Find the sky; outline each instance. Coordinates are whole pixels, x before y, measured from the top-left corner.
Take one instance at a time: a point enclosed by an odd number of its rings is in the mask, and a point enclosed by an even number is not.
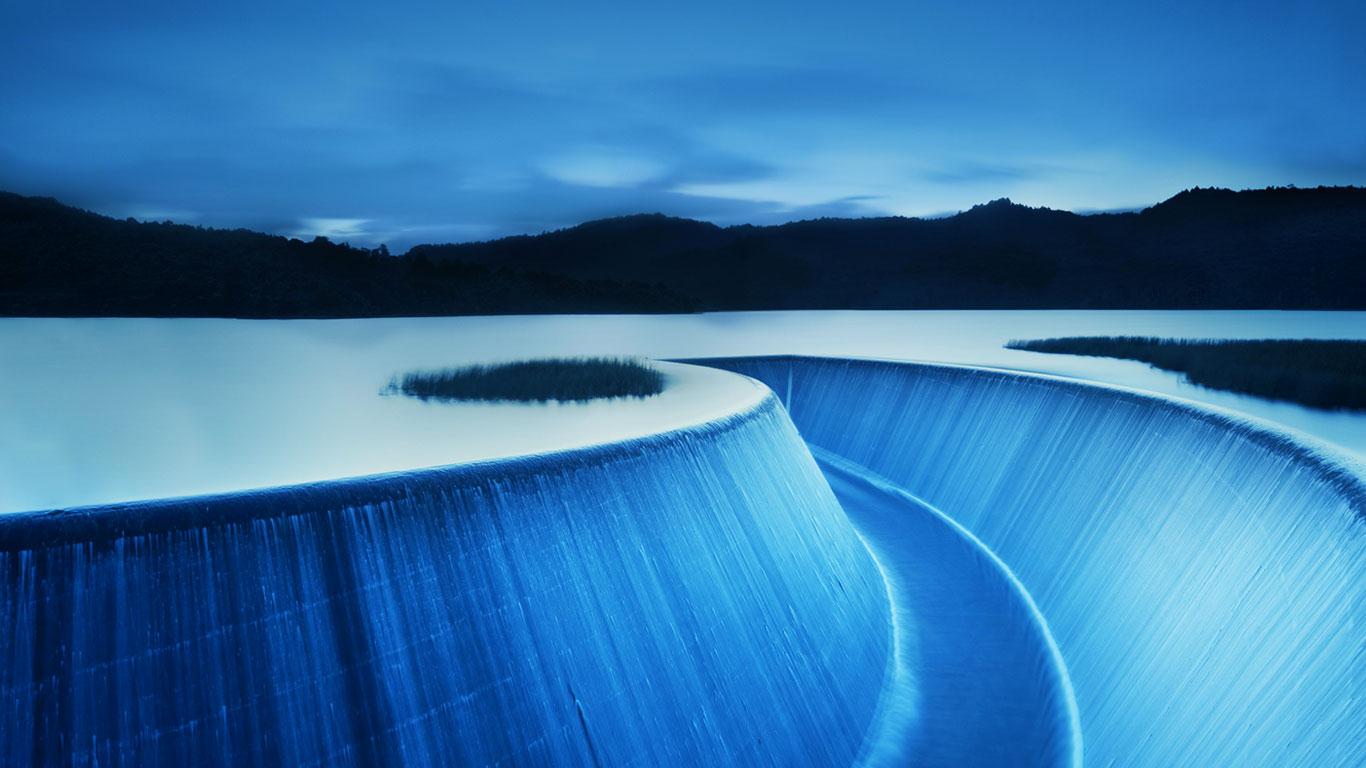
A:
[[[297,3],[85,2],[0,0],[0,190],[48,196],[113,216],[234,227],[396,248],[545,231],[604,216],[657,211],[727,224],[777,222],[821,216],[943,215],[995,198],[1076,211],[1137,209],[1194,186],[1366,184],[1366,5],[1354,2],[844,2],[622,2],[514,0],[410,4],[337,0],[308,9]]]

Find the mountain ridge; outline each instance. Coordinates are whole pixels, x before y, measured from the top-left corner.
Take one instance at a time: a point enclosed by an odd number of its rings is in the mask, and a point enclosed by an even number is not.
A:
[[[242,229],[210,229],[166,222],[156,223],[119,220],[64,205],[51,198],[26,197],[0,191],[0,316],[96,316],[306,318],[571,312],[686,312],[696,308],[688,299],[661,287],[610,281],[579,280],[556,274],[389,256],[386,249],[356,248],[320,237],[309,242]]]
[[[111,219],[52,200],[0,193],[0,315],[303,317],[538,313],[671,312],[702,310],[984,308],[1366,309],[1366,189],[1356,187],[1272,188],[1239,191],[1196,187],[1140,211],[1079,213],[1022,205],[1002,197],[946,217],[817,218],[772,225],[725,226],[653,212],[595,220],[559,230],[479,242],[415,246],[400,257],[316,238],[311,242],[254,232]]]
[[[599,220],[541,234],[474,243],[416,246],[408,254],[433,260],[539,269],[585,278],[613,277],[666,284],[711,309],[870,308],[1366,308],[1366,206],[1366,190],[1354,187],[1281,188],[1241,191],[1196,187],[1141,211],[1082,214],[1017,204],[1004,197],[942,218],[884,217],[857,219],[823,218],[769,225],[693,228],[660,214]],[[659,237],[665,228],[675,236]]]

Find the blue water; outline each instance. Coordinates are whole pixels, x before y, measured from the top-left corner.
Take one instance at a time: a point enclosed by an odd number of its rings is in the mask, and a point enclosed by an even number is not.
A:
[[[1008,568],[967,532],[937,511],[864,468],[815,448],[818,460],[841,504],[866,540],[886,579],[895,633],[893,674],[860,763],[867,766],[976,767],[1080,766],[1082,737],[1067,671],[1042,616]]]
[[[285,765],[1077,765],[1130,766],[1359,766],[1366,762],[1366,491],[1356,470],[1265,427],[1158,398],[1044,377],[948,366],[792,358],[711,361],[763,379],[782,397],[714,423],[598,448],[233,495],[0,517],[0,764]]]
[[[888,603],[879,572],[781,408],[770,398],[758,409],[720,423],[600,449],[259,493],[0,519],[0,757],[1,765],[74,764],[171,766],[227,764],[588,765],[849,765],[864,747],[889,664]]]
[[[1159,399],[1048,378],[946,366],[793,358],[753,358],[711,362],[762,379],[784,398],[801,433],[812,445],[883,477],[959,522],[1005,562],[1035,600],[1055,637],[1075,689],[1087,764],[1103,766],[1362,766],[1366,756],[1366,492],[1354,472],[1263,428]]]

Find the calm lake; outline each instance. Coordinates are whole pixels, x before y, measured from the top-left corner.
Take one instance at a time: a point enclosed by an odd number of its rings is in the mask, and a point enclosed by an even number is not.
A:
[[[637,355],[655,358],[792,353],[954,362],[1036,371],[1125,385],[1241,411],[1314,436],[1359,457],[1366,456],[1366,415],[1329,412],[1204,389],[1138,362],[1046,355],[1001,348],[1010,339],[1073,335],[1144,335],[1193,338],[1366,338],[1366,312],[992,311],[807,312],[803,311],[662,316],[532,316],[293,321],[170,319],[0,319],[0,513],[250,488],[414,468],[578,446],[703,420],[757,395],[752,386],[719,375],[671,368],[672,388],[656,399],[568,405],[438,404],[378,395],[391,376],[411,369],[554,355]]]

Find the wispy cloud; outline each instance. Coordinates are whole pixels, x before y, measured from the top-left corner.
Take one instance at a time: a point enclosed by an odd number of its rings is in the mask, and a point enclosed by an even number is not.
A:
[[[336,240],[345,240],[353,238],[366,238],[368,234],[365,227],[372,220],[361,218],[342,218],[308,217],[301,220],[298,228],[293,234],[299,237],[323,237]]]
[[[876,71],[854,67],[786,66],[771,65],[703,71],[653,79],[629,84],[633,99],[704,117],[738,118],[759,115],[775,116],[814,115],[827,116],[831,114],[909,112],[931,101],[941,101],[952,96],[936,84],[914,81],[901,72]]]
[[[645,155],[603,147],[579,149],[554,157],[542,165],[541,169],[549,176],[563,183],[595,187],[635,187],[660,177],[666,172],[666,166],[662,161]]]
[[[1060,168],[1038,165],[1010,164],[983,162],[964,161],[945,165],[923,172],[920,177],[926,181],[936,184],[973,184],[1032,180],[1060,172]]]
[[[16,4],[0,34],[0,130],[0,187],[54,196],[115,215],[148,216],[345,239],[361,244],[484,237],[565,226],[587,218],[653,210],[729,223],[827,215],[921,214],[960,209],[996,196],[1061,207],[1115,207],[1155,201],[1189,184],[1366,183],[1366,99],[1360,98],[1366,14],[1356,3],[1324,3],[1232,17],[1197,4],[1178,26],[1161,9],[1101,4],[1080,16],[1066,4],[924,7],[892,2],[845,8],[696,1],[684,14],[652,7],[458,5],[412,14],[339,0],[324,19],[276,4],[264,24],[257,8],[160,5],[155,13],[125,14],[93,8],[75,18],[49,3]]]

